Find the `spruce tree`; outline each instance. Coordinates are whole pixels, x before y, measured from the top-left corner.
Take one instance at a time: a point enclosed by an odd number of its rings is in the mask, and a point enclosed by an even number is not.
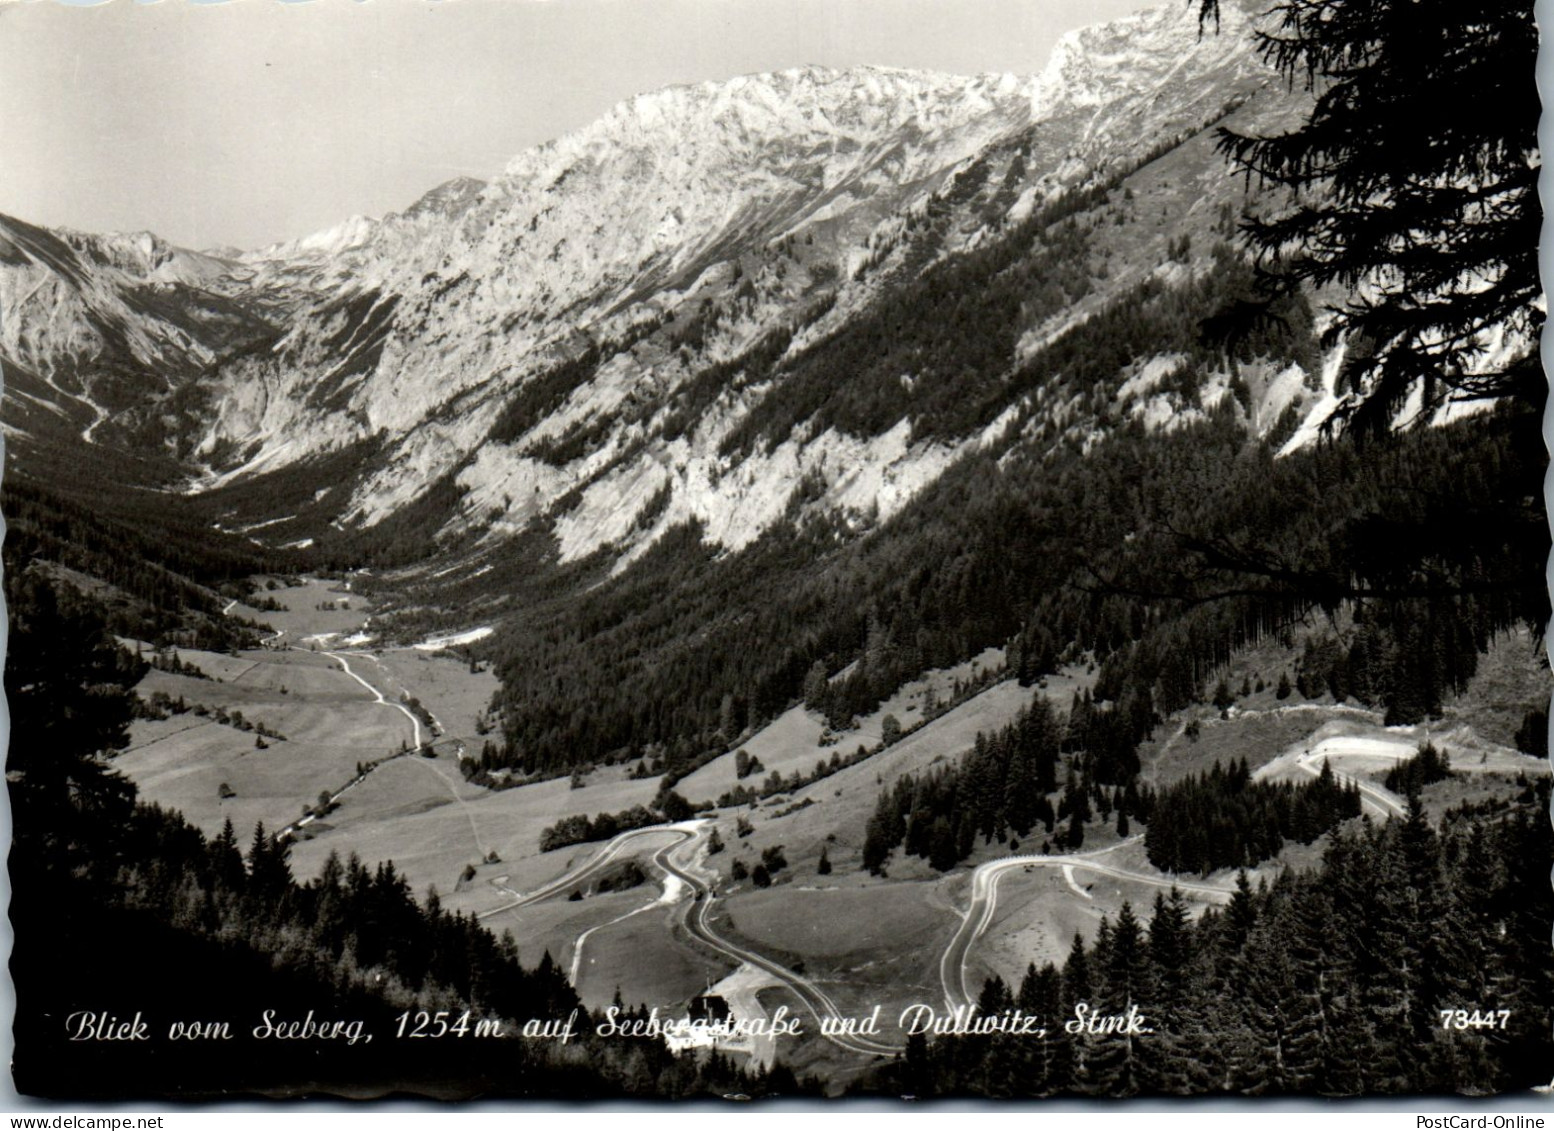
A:
[[[1081,935],[1076,932],[1070,953],[1062,974],[1061,1010],[1058,1019],[1059,1025],[1076,1016],[1076,1008],[1080,1003],[1091,1005],[1095,1002],[1090,960]],[[1065,1090],[1085,1092],[1091,1077],[1088,1062],[1094,1039],[1081,1032],[1068,1036],[1063,1052],[1065,1059],[1061,1077]]]
[[[1069,851],[1075,851],[1082,847],[1084,840],[1084,821],[1081,811],[1076,808],[1071,815],[1069,825],[1065,839],[1065,845]]]
[[[1072,1047],[1064,1025],[1068,1019],[1064,1012],[1063,979],[1054,965],[1049,962],[1033,975],[1029,973],[1022,983],[1017,1003],[1021,1009],[1039,1016],[1047,1036],[1035,1046],[1031,1063],[1030,1087],[1032,1094],[1045,1096],[1060,1093],[1068,1087],[1072,1077]]]
[[[1542,217],[1537,195],[1539,95],[1535,86],[1538,38],[1531,0],[1282,0],[1271,8],[1271,26],[1253,33],[1263,59],[1292,85],[1302,84],[1315,98],[1307,119],[1287,132],[1256,136],[1221,127],[1218,146],[1248,178],[1289,190],[1292,203],[1278,212],[1245,220],[1242,232],[1267,269],[1263,279],[1274,289],[1338,286],[1352,294],[1325,331],[1328,345],[1345,338],[1367,347],[1352,350],[1342,378],[1356,396],[1344,409],[1358,431],[1383,432],[1412,390],[1423,388],[1426,408],[1454,392],[1473,397],[1517,396],[1541,405],[1545,387],[1534,346],[1543,317],[1537,255]],[[1485,364],[1487,337],[1502,325],[1530,345],[1508,364]],[[1218,18],[1218,0],[1202,0],[1201,18]]]
[[[1108,1015],[1118,1016],[1127,1015],[1131,1007],[1136,1007],[1149,1020],[1154,1007],[1155,974],[1141,927],[1129,903],[1125,900],[1110,935],[1105,957],[1104,992],[1099,1003]],[[1138,1094],[1150,1086],[1153,1059],[1148,1047],[1155,1034],[1136,1037],[1125,1031],[1105,1036],[1099,1042],[1091,1061],[1090,1094],[1112,1097],[1126,1097]]]

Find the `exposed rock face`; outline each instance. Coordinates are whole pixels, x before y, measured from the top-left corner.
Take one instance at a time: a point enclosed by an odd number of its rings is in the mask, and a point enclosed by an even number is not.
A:
[[[874,68],[802,69],[663,90],[629,99],[589,126],[518,156],[491,184],[461,178],[382,220],[354,217],[325,232],[257,251],[216,256],[173,249],[151,235],[83,237],[0,219],[0,346],[7,364],[7,425],[14,440],[38,439],[62,420],[87,442],[160,446],[192,467],[191,489],[206,489],[372,442],[375,454],[327,496],[328,518],[345,525],[377,523],[441,483],[459,499],[441,527],[497,539],[545,517],[565,561],[611,546],[625,565],[671,525],[697,519],[707,540],[740,549],[795,508],[826,510],[860,530],[891,515],[967,450],[999,439],[1031,412],[1023,401],[956,435],[920,435],[909,418],[916,374],[905,370],[867,430],[819,423],[805,410],[763,425],[765,441],[731,445],[730,438],[787,378],[789,362],[825,345],[886,295],[959,255],[996,247],[1065,191],[1109,182],[1168,152],[1183,166],[1148,227],[1135,219],[1073,302],[1021,304],[1018,345],[993,365],[1016,366],[1147,276],[1184,286],[1210,266],[1203,257],[1164,264],[1161,249],[1181,224],[1238,193],[1205,135],[1228,112],[1277,118],[1288,96],[1268,93],[1241,14],[1228,4],[1221,34],[1201,35],[1190,5],[1174,4],[1064,37],[1042,75],[962,77]],[[1202,407],[1153,394],[1160,375],[1144,367],[1119,407],[1156,428]],[[1271,373],[1256,391],[1262,416],[1314,397],[1318,380],[1297,369]],[[1050,420],[1078,428],[1053,404]]]

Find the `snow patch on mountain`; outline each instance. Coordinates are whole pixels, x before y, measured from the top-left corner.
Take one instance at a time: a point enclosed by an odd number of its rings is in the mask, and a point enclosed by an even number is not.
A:
[[[482,626],[476,628],[455,633],[431,637],[411,646],[416,650],[426,652],[441,651],[451,647],[461,646],[477,642],[490,636],[494,631],[493,626]]]
[[[363,246],[373,237],[380,223],[377,219],[356,214],[340,223],[297,239],[276,244],[255,251],[244,253],[240,258],[246,262],[261,262],[273,260],[291,260],[308,257],[330,257]]]
[[[1347,346],[1341,343],[1326,352],[1323,358],[1318,396],[1296,430],[1276,454],[1281,457],[1290,454],[1314,443],[1320,438],[1324,427],[1345,401],[1347,394],[1340,395],[1337,390],[1338,379],[1347,355]]]

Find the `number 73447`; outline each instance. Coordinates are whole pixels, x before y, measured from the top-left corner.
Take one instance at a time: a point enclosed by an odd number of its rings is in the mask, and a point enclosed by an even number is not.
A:
[[[1445,1009],[1439,1011],[1441,1028],[1457,1030],[1480,1029],[1506,1029],[1512,1011],[1508,1009],[1492,1010],[1483,1010]]]

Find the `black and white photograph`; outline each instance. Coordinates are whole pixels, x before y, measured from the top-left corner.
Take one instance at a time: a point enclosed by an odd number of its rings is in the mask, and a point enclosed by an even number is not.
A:
[[[0,378],[13,1092],[34,1102],[575,1101],[992,1101],[1026,1108],[1128,1099],[1533,1098],[1554,1079],[1554,835],[1550,822],[1548,579],[1537,21],[1527,0],[164,0],[0,2]]]

